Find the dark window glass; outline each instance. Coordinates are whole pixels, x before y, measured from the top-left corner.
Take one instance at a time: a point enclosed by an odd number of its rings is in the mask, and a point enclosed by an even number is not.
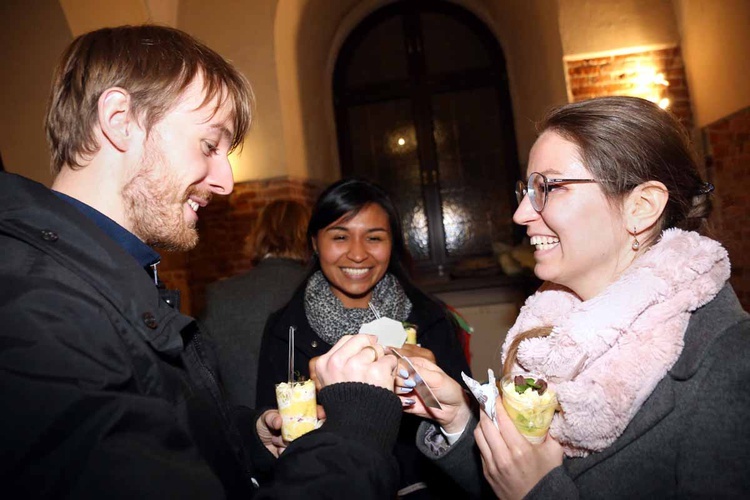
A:
[[[342,47],[334,75],[334,93],[342,175],[367,177],[387,189],[399,208],[409,249],[420,272],[426,275],[437,273],[445,274],[472,259],[485,259],[492,255],[494,243],[516,244],[511,217],[514,206],[514,183],[519,176],[512,116],[503,54],[497,42],[487,28],[471,14],[458,6],[445,2],[414,0],[392,4],[372,14],[355,29]]]

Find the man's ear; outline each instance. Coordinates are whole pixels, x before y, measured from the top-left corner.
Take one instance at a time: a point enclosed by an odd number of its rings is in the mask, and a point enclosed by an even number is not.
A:
[[[122,152],[127,151],[133,141],[135,129],[138,125],[134,119],[131,110],[131,95],[125,90],[118,87],[113,87],[105,90],[100,96],[98,100],[98,122],[105,140],[107,140],[113,147]]]
[[[669,198],[669,193],[665,185],[658,181],[648,181],[637,186],[628,196],[625,203],[625,217],[628,231],[632,232],[634,228],[640,233],[649,229],[654,226],[661,216],[665,208]]]
[[[318,252],[316,238],[312,237],[314,238],[311,238],[311,243],[313,251],[316,255]]]

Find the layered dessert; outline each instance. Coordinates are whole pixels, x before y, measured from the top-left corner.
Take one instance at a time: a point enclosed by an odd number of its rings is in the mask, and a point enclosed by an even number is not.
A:
[[[417,330],[416,325],[406,322],[402,322],[403,326],[407,336],[405,344],[409,344],[416,345],[417,343]]]
[[[544,441],[558,404],[555,391],[551,389],[543,378],[529,374],[516,374],[505,375],[501,381],[502,401],[505,409],[518,430],[530,442],[536,444]]]
[[[276,385],[276,394],[278,409],[282,419],[282,437],[284,441],[290,442],[316,428],[317,424],[316,392],[314,383],[311,379],[303,382],[281,383]]]

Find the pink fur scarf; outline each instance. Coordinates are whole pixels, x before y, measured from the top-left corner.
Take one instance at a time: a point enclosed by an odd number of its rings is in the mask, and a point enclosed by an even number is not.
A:
[[[730,264],[726,250],[717,242],[693,232],[671,229],[664,231],[659,242],[634,261],[628,269],[599,295],[584,302],[567,289],[554,285],[543,288],[527,300],[504,343],[503,354],[517,334],[539,327],[554,326],[549,337],[527,339],[519,345],[516,369],[537,373],[554,383],[562,411],[556,414],[549,433],[562,443],[568,456],[584,456],[604,449],[617,439],[660,381],[677,360],[683,348],[683,337],[692,312],[713,299],[730,276]]]

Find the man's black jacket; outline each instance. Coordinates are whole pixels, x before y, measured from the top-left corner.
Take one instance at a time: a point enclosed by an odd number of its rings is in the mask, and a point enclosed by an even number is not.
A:
[[[349,496],[380,498],[391,496],[396,487],[397,472],[391,453],[400,418],[400,403],[391,392],[363,384],[338,384],[324,389],[319,397],[329,416],[323,428],[297,440],[276,463],[255,435],[255,413],[245,408],[229,409],[224,403],[209,347],[193,320],[161,301],[157,288],[138,263],[84,215],[42,186],[15,175],[0,173],[0,400],[3,404],[0,431],[0,473],[4,487],[22,498],[249,498],[342,497]]]

